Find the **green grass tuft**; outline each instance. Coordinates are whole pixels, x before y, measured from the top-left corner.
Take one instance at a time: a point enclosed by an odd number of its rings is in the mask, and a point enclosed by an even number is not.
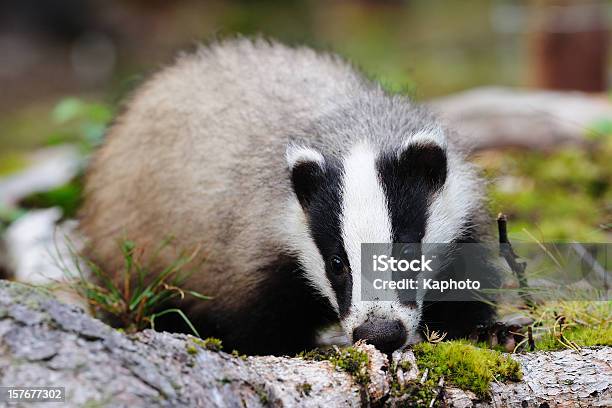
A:
[[[190,296],[203,300],[211,299],[199,293],[181,288],[190,272],[185,269],[196,258],[197,250],[191,253],[181,252],[171,264],[161,271],[153,269],[160,252],[170,244],[171,239],[166,239],[159,245],[148,259],[144,259],[144,249],[137,246],[133,241],[124,240],[119,243],[117,256],[121,256],[124,261],[124,268],[114,274],[106,271],[70,246],[71,259],[73,267],[69,268],[60,256],[57,265],[66,272],[68,280],[67,287],[82,298],[89,304],[94,315],[107,321],[115,327],[124,329],[128,334],[148,328],[155,329],[155,319],[167,314],[175,314],[181,317],[195,335],[199,338],[199,333],[184,313],[179,308],[167,308],[169,300]],[[91,277],[86,273],[83,266],[91,271]],[[77,269],[77,275],[73,276],[70,271]]]
[[[536,350],[553,351],[568,348],[568,344],[572,344],[578,347],[609,346],[612,345],[612,327],[608,325],[605,327],[583,327],[579,326],[563,330],[561,338],[561,332],[549,332],[542,336],[536,343]]]
[[[602,346],[612,346],[612,301],[549,301],[538,304],[533,309],[519,309],[512,305],[501,305],[501,313],[515,313],[519,312],[533,319],[534,322],[531,327],[535,344],[535,351],[550,351],[566,349],[572,349],[576,350],[581,347]],[[517,344],[516,351],[528,350],[528,337],[524,328],[520,334],[524,338]]]

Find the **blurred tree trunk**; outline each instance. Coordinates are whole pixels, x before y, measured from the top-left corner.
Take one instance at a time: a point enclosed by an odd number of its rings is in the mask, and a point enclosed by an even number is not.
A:
[[[580,2],[568,0],[563,1],[546,0],[542,1],[532,1],[531,26],[529,41],[531,79],[535,86],[549,89],[570,90],[579,90],[589,92],[601,92],[607,89],[607,67],[610,33],[607,15],[609,3],[597,0]]]

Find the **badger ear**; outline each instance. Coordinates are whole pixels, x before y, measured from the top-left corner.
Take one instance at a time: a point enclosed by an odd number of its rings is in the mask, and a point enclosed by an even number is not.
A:
[[[398,155],[399,169],[400,174],[405,178],[412,178],[416,181],[422,182],[430,188],[439,188],[444,184],[447,174],[447,156],[445,150],[445,141],[428,135],[424,135],[419,133],[414,136],[403,145]]]
[[[303,208],[307,208],[314,193],[320,185],[325,171],[325,160],[322,154],[316,150],[309,147],[294,145],[290,145],[286,151],[286,158],[291,174],[291,180],[294,192]]]

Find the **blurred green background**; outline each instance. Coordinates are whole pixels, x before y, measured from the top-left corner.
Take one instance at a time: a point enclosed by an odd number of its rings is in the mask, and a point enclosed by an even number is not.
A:
[[[196,1],[130,0],[6,0],[0,6],[0,177],[12,175],[31,164],[30,152],[46,146],[74,142],[85,156],[103,139],[104,129],[122,100],[147,75],[171,61],[178,50],[193,48],[196,43],[226,36],[262,34],[292,44],[304,44],[341,53],[394,92],[407,94],[421,101],[484,85],[548,87],[538,75],[539,56],[534,53],[535,35],[545,30],[538,26],[547,10],[577,4],[598,7],[604,28],[594,27],[595,39],[603,39],[603,46],[594,49],[605,61],[603,79],[583,90],[599,92],[607,98],[610,58],[606,48],[609,42],[610,2],[475,0],[471,1],[375,0]],[[610,241],[612,218],[612,120],[604,117],[584,133],[594,141],[589,148],[565,147],[548,151],[496,150],[481,152],[475,159],[484,167],[490,179],[491,214],[503,211],[510,216],[510,230],[515,239]],[[23,209],[60,205],[68,216],[73,216],[80,200],[80,175],[66,185],[25,198],[17,208],[0,208],[0,217],[6,225],[21,214]]]

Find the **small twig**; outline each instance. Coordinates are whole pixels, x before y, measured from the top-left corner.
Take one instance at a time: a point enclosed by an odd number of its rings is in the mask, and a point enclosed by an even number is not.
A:
[[[491,349],[497,345],[498,343],[497,328],[498,330],[497,324],[494,324],[490,329],[488,333],[488,345]]]
[[[517,344],[512,352],[512,353],[516,353],[527,341],[528,343],[528,338],[526,337]]]
[[[566,318],[562,315],[557,315],[555,312],[555,317],[556,321],[554,326],[553,324],[553,335],[558,342],[565,347],[576,351],[580,351],[580,347],[574,342],[568,339],[564,336],[563,332],[566,326],[565,325]],[[556,328],[557,322],[559,326],[559,333],[557,333]]]
[[[397,383],[398,383],[400,387],[400,391],[404,389],[405,381],[403,370],[400,368],[399,367],[396,371]]]
[[[535,342],[533,336],[533,331],[532,326],[528,326],[528,344],[531,352],[535,350]]]
[[[444,378],[445,377],[441,376],[439,381],[435,390],[436,392],[434,398],[430,401],[429,408],[433,408],[433,407],[435,403],[440,397],[443,391],[444,383]]]
[[[440,342],[443,341],[447,334],[446,332],[440,333],[434,330],[435,331],[430,331],[426,323],[425,325],[425,330],[423,333],[425,337],[426,340],[430,343],[431,343],[435,344]]]
[[[561,333],[562,332],[564,328],[566,317],[562,315],[556,315],[556,313],[555,312],[555,316],[558,322]]]
[[[511,269],[517,277],[521,290],[519,293],[527,306],[533,308],[535,304],[533,300],[527,291],[528,287],[525,271],[527,264],[523,261],[519,261],[519,256],[514,251],[508,238],[507,229],[507,218],[505,214],[500,213],[497,218],[499,238],[500,248],[500,254],[506,261]]]

